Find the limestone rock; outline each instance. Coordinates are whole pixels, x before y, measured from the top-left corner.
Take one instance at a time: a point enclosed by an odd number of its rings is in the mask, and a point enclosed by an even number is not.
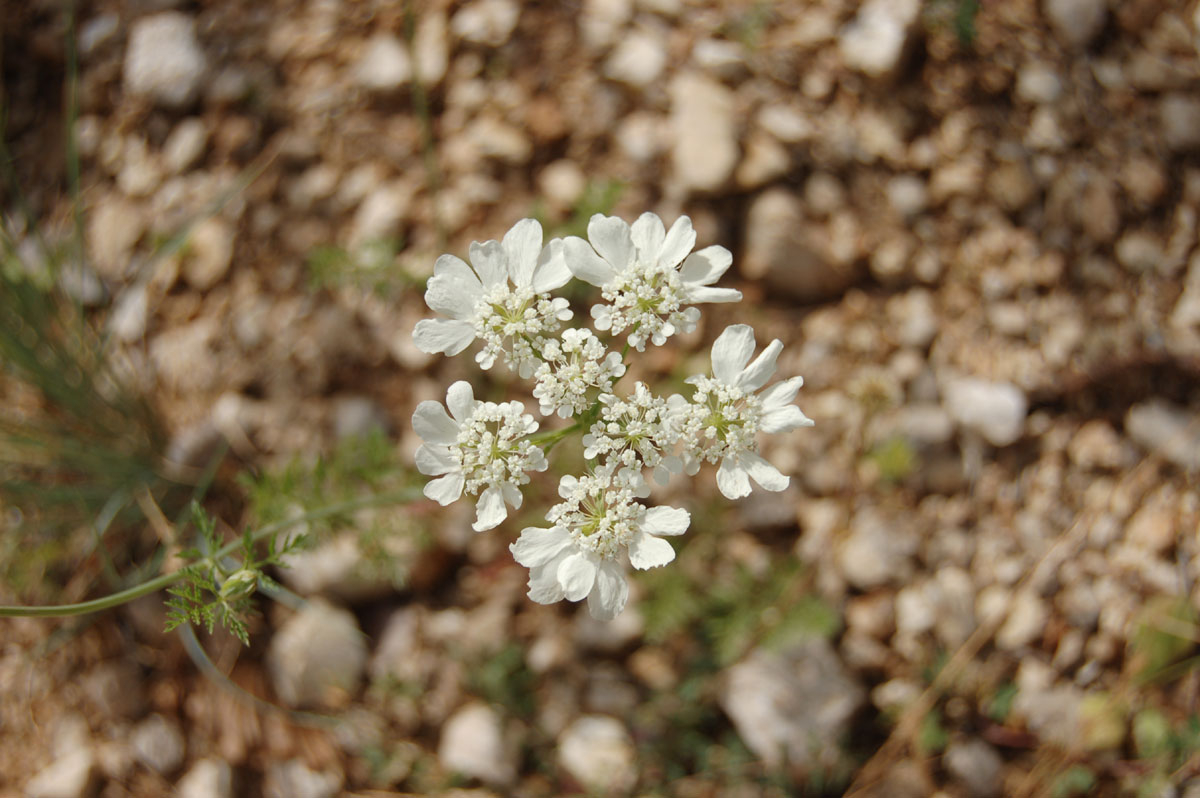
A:
[[[671,126],[674,142],[672,150],[673,175],[683,189],[689,192],[710,192],[721,188],[731,177],[739,157],[733,94],[728,88],[696,72],[682,72],[671,81],[669,90],[671,98]]]
[[[1006,446],[1016,441],[1023,433],[1025,417],[1028,409],[1028,399],[1018,387],[1008,382],[994,382],[973,377],[956,377],[946,381],[943,390],[944,405],[951,416],[963,426],[978,431],[991,445]]]
[[[1043,12],[1049,24],[1059,39],[1069,46],[1079,49],[1087,48],[1101,33],[1106,23],[1108,14],[1108,0],[1043,0]]]
[[[301,611],[284,623],[272,638],[266,660],[275,691],[288,706],[335,706],[356,689],[364,671],[367,653],[364,638],[352,614],[320,600],[310,600]]]
[[[900,65],[919,14],[921,4],[916,0],[867,0],[860,8],[852,22],[843,29],[839,36],[839,51],[845,65],[871,77],[883,77],[894,75]]]
[[[132,94],[147,96],[161,105],[169,107],[183,107],[194,100],[207,73],[207,60],[195,36],[194,23],[191,17],[179,12],[168,11],[139,19],[131,25],[124,65],[124,83],[126,90]]]
[[[563,731],[558,740],[558,764],[587,790],[603,793],[620,794],[631,790],[637,779],[636,754],[629,733],[617,719],[601,715],[585,715],[578,718]]]
[[[491,784],[503,786],[512,784],[517,774],[516,752],[506,739],[501,718],[494,710],[482,703],[472,703],[458,710],[443,725],[438,750],[438,758],[444,768]]]

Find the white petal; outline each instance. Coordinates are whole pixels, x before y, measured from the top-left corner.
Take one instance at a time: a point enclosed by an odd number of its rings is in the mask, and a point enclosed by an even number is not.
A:
[[[500,243],[493,239],[483,243],[473,242],[469,249],[469,256],[472,264],[478,273],[484,289],[489,289],[506,282],[508,278],[508,272],[503,251]]]
[[[558,491],[560,497],[566,499],[570,498],[578,486],[578,478],[572,475],[564,475],[560,480]]]
[[[757,454],[752,452],[742,452],[739,457],[741,464],[755,481],[766,490],[776,492],[785,490],[790,482],[790,478],[784,475],[774,466]]]
[[[565,285],[573,276],[567,264],[561,239],[553,239],[542,251],[533,275],[532,286],[535,293],[544,293],[552,291]]]
[[[694,286],[684,285],[684,296],[687,302],[695,304],[702,303],[721,303],[740,302],[743,294],[737,289],[702,286]]]
[[[474,399],[472,387],[468,382],[461,380],[452,384],[447,391],[447,405],[452,415],[459,425],[466,422],[474,415],[476,408],[480,403]]]
[[[507,482],[500,485],[504,501],[515,509],[519,509],[523,502],[523,495],[517,486],[511,483]]]
[[[813,421],[805,416],[797,405],[786,405],[764,412],[760,418],[760,431],[771,434],[815,425]]]
[[[658,266],[664,270],[674,268],[684,260],[691,251],[695,244],[696,234],[689,217],[681,216],[675,222],[667,233],[658,261]]]
[[[753,329],[747,325],[738,324],[727,327],[715,341],[712,348],[712,371],[717,380],[728,385],[733,385],[753,353],[755,346],[755,338]]]
[[[415,462],[419,472],[425,475],[438,475],[445,474],[459,467],[458,463],[448,447],[443,445],[434,445],[424,444],[417,449],[414,456]]]
[[[477,513],[476,521],[472,524],[472,528],[478,532],[494,528],[504,521],[507,516],[507,511],[502,492],[499,486],[492,486],[481,493],[478,500],[476,509]]]
[[[515,560],[522,565],[530,568],[546,564],[557,557],[560,553],[572,545],[570,534],[560,527],[542,528],[530,527],[523,530],[519,538],[509,546]]]
[[[621,270],[633,262],[635,253],[629,225],[618,217],[606,217],[600,214],[591,216],[588,226],[588,240],[598,255],[606,261],[615,269]]]
[[[464,479],[461,473],[452,473],[431,481],[424,486],[423,492],[426,497],[438,502],[441,506],[445,506],[455,501],[461,496],[464,484]]]
[[[784,345],[779,339],[775,339],[738,376],[736,385],[748,391],[756,391],[764,385],[776,371],[776,361]]]
[[[791,404],[794,400],[799,390],[803,385],[803,377],[797,376],[779,382],[759,394],[763,409],[767,411]]]
[[[422,319],[415,326],[413,338],[417,348],[426,353],[444,353],[449,356],[457,355],[467,348],[475,339],[474,325],[466,321],[442,319]]]
[[[469,318],[473,315],[476,303],[482,292],[482,285],[476,275],[465,262],[451,255],[441,255],[435,264],[434,275],[428,280],[425,301],[430,308],[451,318],[461,320]]]
[[[425,442],[446,445],[455,443],[461,427],[451,419],[442,405],[438,402],[431,400],[425,400],[418,405],[413,415],[412,421],[413,429]]]
[[[556,562],[544,566],[531,569],[528,585],[529,589],[528,594],[529,598],[537,603],[546,604],[556,603],[564,598],[564,592],[557,578],[557,571]]]
[[[647,511],[642,526],[644,531],[654,535],[664,535],[673,536],[683,534],[690,525],[690,515],[686,509],[660,506],[651,508]]]
[[[636,569],[643,570],[664,565],[672,561],[675,557],[675,550],[666,540],[644,533],[634,538],[629,547],[629,556],[631,565]]]
[[[577,601],[585,597],[591,590],[596,579],[597,565],[585,554],[581,552],[566,557],[560,562],[557,573],[558,582],[563,586],[565,597],[571,601]]]
[[[605,562],[598,569],[594,587],[588,595],[588,606],[590,614],[597,620],[612,621],[624,608],[627,602],[629,590],[624,575],[615,563]]]
[[[718,469],[716,477],[719,490],[727,499],[738,499],[750,494],[751,488],[747,472],[735,458],[731,456],[723,459]]]
[[[567,267],[575,277],[592,285],[600,287],[612,280],[616,274],[612,266],[596,254],[592,247],[583,239],[576,237],[570,237],[563,240],[563,253]]]
[[[679,274],[685,282],[701,285],[710,285],[715,282],[728,270],[732,263],[732,253],[723,246],[713,245],[686,256]]]
[[[662,221],[656,214],[645,212],[633,224],[630,231],[632,240],[638,253],[639,261],[650,264],[656,264],[666,236],[666,231]]]
[[[532,285],[534,272],[542,250],[543,232],[540,223],[530,217],[519,221],[504,235],[502,242],[502,249],[507,261],[508,273],[514,285],[520,287],[528,287]]]

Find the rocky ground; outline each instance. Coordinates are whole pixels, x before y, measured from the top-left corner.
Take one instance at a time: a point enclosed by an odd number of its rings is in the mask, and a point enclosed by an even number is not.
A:
[[[263,601],[248,651],[223,634],[199,638],[226,679],[204,673],[186,639],[164,633],[161,595],[79,624],[38,620],[0,621],[0,795],[234,795],[648,795],[1200,795],[1200,677],[1188,658],[1199,636],[1200,298],[1200,7],[1163,0],[704,2],[697,0],[205,2],[98,0],[81,3],[73,31],[59,2],[2,3],[5,134],[21,194],[48,238],[67,240],[78,209],[86,265],[64,272],[62,285],[102,323],[114,353],[161,409],[175,462],[196,467],[220,440],[232,451],[212,496],[213,509],[240,531],[258,506],[226,471],[262,472],[381,427],[405,460],[417,445],[411,411],[474,366],[417,351],[411,337],[433,261],[536,214],[552,232],[576,232],[591,211],[692,217],[700,243],[729,247],[742,304],[710,307],[682,348],[651,351],[639,369],[668,379],[735,320],[786,342],[780,372],[806,377],[798,403],[817,426],[772,440],[766,454],[794,477],[789,491],[724,503],[707,473],[658,496],[701,514],[668,570],[634,577],[634,599],[618,621],[600,625],[574,606],[539,607],[524,598],[526,573],[506,551],[518,524],[473,537],[464,514],[419,504],[355,519],[399,530],[386,552],[406,573],[363,576],[359,540],[342,533],[280,575],[307,603]],[[74,196],[64,147],[68,78],[77,77],[80,179]]]

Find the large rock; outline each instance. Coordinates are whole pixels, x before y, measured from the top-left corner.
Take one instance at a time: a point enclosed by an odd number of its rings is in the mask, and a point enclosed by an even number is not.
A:
[[[229,764],[222,760],[209,758],[197,761],[179,781],[176,786],[176,798],[233,798],[233,787],[232,770]]]
[[[273,637],[267,655],[267,662],[275,692],[285,704],[295,707],[305,706],[330,707],[344,703],[346,696],[356,690],[364,671],[367,654],[364,638],[352,614],[320,600],[310,600],[301,611],[284,623]]]
[[[152,714],[136,726],[130,736],[130,744],[137,759],[145,765],[163,775],[170,775],[183,763],[187,747],[183,734],[177,723],[157,714]]]
[[[712,192],[722,187],[732,176],[739,157],[733,94],[729,89],[707,77],[694,72],[682,72],[670,82],[671,112],[671,127],[673,135],[672,162],[674,176],[684,190],[690,192]]]
[[[1160,400],[1154,400],[1130,407],[1125,419],[1125,429],[1132,439],[1144,449],[1165,459],[1182,469],[1193,471],[1200,468],[1200,424],[1193,414]]]
[[[833,257],[830,252],[831,244],[825,227],[806,218],[801,200],[785,189],[774,188],[766,191],[754,200],[748,212],[745,250],[740,261],[742,273],[748,279],[763,279],[771,289],[789,298],[802,302],[815,302],[839,295],[856,282],[862,269],[854,262]]]
[[[179,12],[165,12],[141,18],[132,24],[124,64],[124,88],[132,94],[146,96],[162,106],[181,107],[193,102],[204,81],[207,70],[207,60],[196,38],[192,18]]]
[[[817,639],[781,652],[757,649],[725,673],[719,701],[746,745],[772,769],[786,765],[802,770],[835,764],[840,756],[839,738],[846,732],[849,720],[866,699],[864,690],[841,662],[828,642]]]
[[[1164,140],[1168,148],[1177,152],[1189,152],[1200,150],[1200,100],[1190,94],[1176,93],[1161,98],[1159,109],[1161,127]]]
[[[367,43],[355,67],[354,74],[359,85],[368,90],[380,92],[389,92],[395,90],[408,83],[412,78],[413,70],[411,58],[408,49],[398,38],[389,33],[380,33],[372,37]]]

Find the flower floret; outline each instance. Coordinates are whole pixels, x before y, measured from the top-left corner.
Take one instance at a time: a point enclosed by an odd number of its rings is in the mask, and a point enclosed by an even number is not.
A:
[[[549,340],[540,351],[542,362],[535,373],[537,383],[532,393],[539,401],[541,413],[546,416],[555,413],[565,418],[581,413],[593,404],[593,396],[610,394],[614,382],[625,374],[626,369],[619,354],[607,351],[593,333],[584,329],[569,329],[562,332],[561,340]]]

